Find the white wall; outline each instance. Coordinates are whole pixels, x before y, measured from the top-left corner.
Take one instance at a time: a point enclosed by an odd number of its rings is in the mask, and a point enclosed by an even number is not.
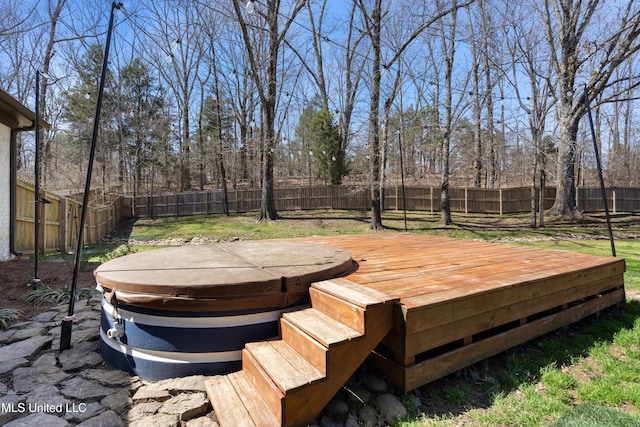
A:
[[[5,261],[11,259],[9,239],[10,233],[10,132],[10,128],[0,123],[0,261]]]

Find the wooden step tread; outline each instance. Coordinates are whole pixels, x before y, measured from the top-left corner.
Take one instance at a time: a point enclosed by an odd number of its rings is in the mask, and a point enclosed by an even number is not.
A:
[[[370,288],[360,285],[345,278],[333,278],[335,279],[326,280],[312,283],[312,287],[342,299],[360,307],[364,308],[368,306],[388,303],[393,302],[399,299],[388,295]]]
[[[279,426],[280,424],[268,409],[255,387],[251,384],[243,371],[239,371],[223,376],[216,376],[205,381],[206,390],[221,427],[227,427]]]
[[[328,348],[333,346],[362,336],[359,332],[351,328],[339,321],[316,309],[312,308],[283,314],[283,318],[312,337],[324,346]]]
[[[299,353],[285,342],[281,340],[274,341],[247,343],[243,351],[248,352],[277,386],[283,394],[284,394],[308,385],[324,378],[323,374]]]

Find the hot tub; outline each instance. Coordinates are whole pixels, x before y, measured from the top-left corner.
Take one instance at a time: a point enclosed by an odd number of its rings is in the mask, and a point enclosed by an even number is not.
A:
[[[350,254],[343,250],[325,245],[283,241],[248,241],[206,245],[196,245],[168,248],[128,255],[107,262],[95,269],[96,280],[103,293],[101,314],[100,349],[103,357],[111,366],[148,379],[160,379],[198,374],[210,375],[227,373],[241,368],[241,350],[247,342],[264,340],[278,335],[278,319],[284,311],[295,310],[308,303],[308,287],[313,282],[347,274],[354,267]]]

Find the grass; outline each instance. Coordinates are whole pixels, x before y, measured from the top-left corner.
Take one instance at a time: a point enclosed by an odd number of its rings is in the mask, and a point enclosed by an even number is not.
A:
[[[394,424],[411,427],[472,425],[477,426],[577,426],[640,425],[640,301],[630,301],[625,307],[608,309],[598,317],[592,317],[508,351],[404,395],[402,401],[413,402],[417,396],[422,403],[422,407],[412,408],[410,418]],[[136,244],[97,247],[87,260],[103,262],[114,257],[163,245],[179,244],[195,238],[213,241],[284,238],[305,236],[368,233],[368,213],[360,211],[314,211],[310,212],[284,212],[280,221],[257,223],[253,215],[184,217],[137,221],[124,236]],[[470,239],[496,240],[550,249],[610,256],[611,250],[604,218],[597,215],[575,222],[568,222],[558,218],[547,218],[548,227],[533,229],[528,227],[529,215],[509,215],[499,216],[454,214],[455,225],[440,226],[438,214],[408,212],[407,228],[410,232]],[[615,215],[613,219],[614,235],[630,237],[616,242],[617,255],[626,259],[625,288],[630,291],[640,292],[640,230],[640,217],[633,215]],[[388,233],[404,231],[404,218],[402,212],[386,212],[382,218]]]
[[[24,317],[24,313],[20,310],[8,308],[0,308],[0,329],[8,329],[11,325],[19,320]]]

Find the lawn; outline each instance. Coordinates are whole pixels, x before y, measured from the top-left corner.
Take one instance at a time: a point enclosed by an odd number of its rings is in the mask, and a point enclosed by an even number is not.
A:
[[[563,426],[640,425],[640,302],[631,299],[624,307],[610,309],[596,317],[592,317],[508,351],[406,394],[403,398],[407,402],[421,402],[420,406],[415,406],[407,420],[398,420],[397,424],[405,426],[456,426],[461,425],[484,426]],[[361,233],[368,233],[368,213],[359,211],[324,211],[302,212],[282,212],[282,220],[258,224],[252,215],[239,215],[230,217],[208,216],[139,220],[121,237],[131,242],[115,248],[96,248],[102,255],[94,255],[89,260],[100,261],[134,251],[150,249],[159,245],[184,244],[194,241],[205,242]],[[589,216],[578,222],[570,222],[549,218],[545,228],[529,229],[527,215],[488,216],[482,215],[454,215],[454,225],[440,226],[438,214],[408,212],[407,229],[411,232],[471,239],[480,239],[607,256],[612,255],[605,221],[602,216]],[[622,237],[615,241],[617,256],[626,258],[625,286],[629,296],[640,292],[640,217],[633,215],[618,215],[613,218],[614,235]],[[386,212],[383,221],[389,234],[405,230],[403,212]]]

